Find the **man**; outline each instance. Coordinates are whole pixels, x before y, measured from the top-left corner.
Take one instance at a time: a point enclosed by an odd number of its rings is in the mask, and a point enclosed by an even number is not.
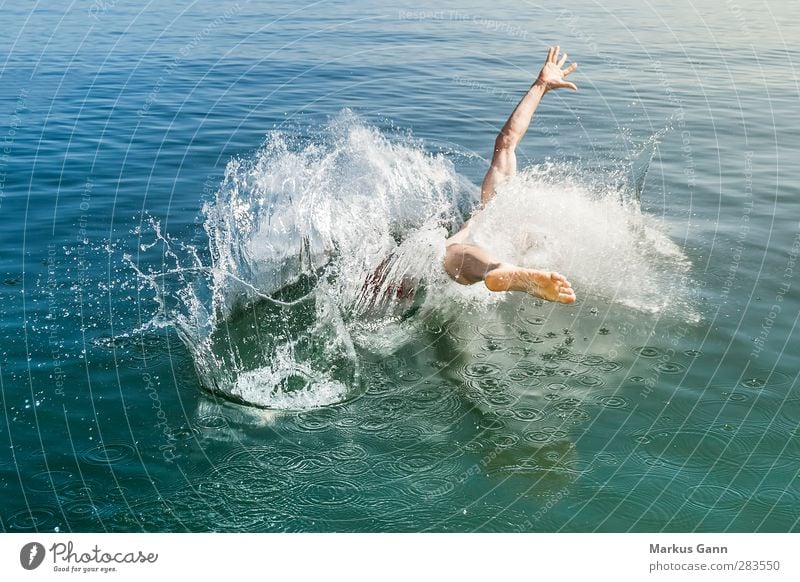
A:
[[[542,299],[563,303],[572,303],[577,299],[569,281],[562,274],[525,268],[498,261],[484,249],[472,242],[470,219],[462,229],[446,241],[445,270],[453,280],[460,284],[469,285],[482,281],[490,291],[522,291]],[[514,110],[497,137],[491,165],[483,181],[481,193],[481,205],[485,206],[494,195],[500,186],[516,173],[515,148],[525,134],[533,114],[545,93],[552,89],[565,88],[577,90],[575,85],[564,80],[578,65],[574,63],[562,70],[567,58],[567,53],[559,59],[559,46],[550,48],[546,61],[535,82]]]

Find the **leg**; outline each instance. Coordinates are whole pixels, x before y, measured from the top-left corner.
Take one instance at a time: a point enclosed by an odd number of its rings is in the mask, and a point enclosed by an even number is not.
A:
[[[448,245],[444,262],[445,270],[453,280],[460,284],[469,285],[483,281],[488,289],[495,292],[508,291],[521,291],[542,299],[563,303],[573,303],[576,298],[570,283],[564,276],[557,273],[524,268],[497,261],[484,249],[478,246],[456,242]]]

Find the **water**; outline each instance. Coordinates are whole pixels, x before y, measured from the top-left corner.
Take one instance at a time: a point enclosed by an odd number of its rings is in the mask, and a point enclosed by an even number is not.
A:
[[[75,9],[3,6],[13,30],[3,38],[1,195],[0,378],[3,410],[0,529],[18,531],[795,531],[797,523],[800,400],[798,396],[796,259],[799,252],[798,193],[795,47],[798,14],[795,6],[673,3],[668,9],[580,3],[556,10],[510,3],[422,5],[324,2],[307,6],[240,2],[193,2],[155,9],[101,3]],[[556,42],[579,61],[578,91],[547,95],[517,155],[521,171],[477,220],[477,237],[499,257],[568,274],[580,301],[568,307],[453,285],[439,269],[443,241],[472,211],[495,133]]]

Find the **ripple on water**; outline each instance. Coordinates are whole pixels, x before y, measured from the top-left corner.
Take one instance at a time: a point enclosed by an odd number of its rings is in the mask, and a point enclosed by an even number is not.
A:
[[[758,473],[780,469],[795,470],[800,463],[800,439],[792,435],[788,430],[784,430],[774,425],[768,428],[756,427],[737,430],[737,436],[744,438],[747,445],[747,453],[741,458],[741,469]]]
[[[97,465],[115,465],[129,459],[133,459],[137,454],[137,449],[126,443],[116,442],[118,443],[107,443],[93,448],[86,451],[81,454],[81,458],[86,462]]]
[[[598,366],[606,361],[602,356],[596,355],[583,355],[580,359],[580,363],[591,367]]]
[[[757,369],[749,371],[749,376],[741,381],[742,385],[752,389],[760,389],[768,387],[774,387],[785,386],[791,382],[793,378],[785,373],[773,370],[762,370]]]
[[[365,460],[368,456],[367,450],[361,445],[354,443],[345,443],[336,446],[329,451],[332,458],[339,461],[348,460]]]
[[[616,455],[612,453],[608,453],[602,452],[604,453],[599,453],[594,457],[599,462],[608,465],[616,465],[620,463]]]
[[[410,485],[411,490],[427,499],[435,497],[440,497],[449,494],[455,487],[454,479],[434,476],[425,476],[414,480]]]
[[[377,433],[376,436],[382,440],[392,442],[399,446],[407,446],[418,443],[423,434],[423,430],[419,426],[407,424],[403,424],[399,425],[395,424]]]
[[[372,402],[370,407],[374,407],[379,414],[389,418],[396,418],[408,407],[405,399],[399,396],[385,396]]]
[[[705,423],[720,422],[728,423],[738,427],[743,427],[752,423],[766,427],[775,424],[780,412],[775,409],[776,403],[772,407],[762,399],[755,400],[744,394],[733,393],[725,400],[703,400],[695,405],[691,414],[692,419]]]
[[[573,523],[585,523],[594,531],[609,531],[624,532],[628,531],[651,532],[670,530],[686,530],[691,529],[687,511],[681,509],[684,504],[684,498],[681,494],[672,492],[679,490],[662,488],[656,490],[647,484],[652,481],[652,476],[643,476],[639,479],[631,478],[622,480],[616,485],[605,486],[598,492],[587,492],[587,511],[584,515],[581,511],[575,512],[576,519]],[[591,524],[585,521],[589,514],[603,517]]]
[[[796,529],[797,509],[800,499],[796,493],[789,488],[768,488],[760,488],[750,495],[749,505],[758,509],[759,513],[763,514],[763,523],[758,525],[756,530],[763,529],[765,524],[771,530],[770,525],[777,521],[781,521],[791,523]]]
[[[443,466],[437,456],[424,453],[408,453],[399,456],[395,461],[401,472],[417,475],[422,474],[429,474],[446,471],[437,471],[437,469]]]
[[[468,394],[473,398],[483,401],[490,395],[496,395],[506,393],[508,390],[509,384],[503,379],[496,377],[485,377],[477,379],[469,379],[467,382]]]
[[[675,362],[668,361],[666,362],[662,362],[653,367],[654,369],[661,373],[666,374],[678,374],[684,371],[685,366],[679,363]]]
[[[118,475],[115,483],[106,485],[109,487],[109,494],[123,499],[127,502],[141,498],[149,498],[155,495],[160,495],[160,485],[158,481],[150,477],[133,475],[129,476]]]
[[[437,488],[441,486],[441,481],[434,478],[424,477],[411,483],[408,487],[403,487],[381,483],[379,487],[371,488],[364,500],[363,511],[371,521],[368,525],[370,531],[418,531],[421,527],[415,512],[420,506],[420,495],[423,499],[426,511],[430,511],[431,505],[439,497]]]
[[[490,435],[487,439],[494,451],[502,449],[514,448],[519,442],[521,438],[518,434],[512,433],[502,434]]]
[[[440,400],[444,399],[451,390],[445,383],[438,385],[421,385],[408,393],[406,397],[409,401],[422,407],[427,407]]]
[[[266,465],[285,471],[289,471],[294,477],[313,476],[332,471],[334,460],[330,455],[320,451],[311,450],[305,448],[281,446],[266,454],[262,449],[258,449],[247,451],[249,457]]]
[[[204,493],[229,497],[233,494],[227,491],[236,491],[236,495],[250,495],[254,498],[269,497],[271,504],[275,505],[290,501],[292,496],[298,487],[298,483],[304,476],[295,471],[289,471],[279,472],[269,468],[261,461],[244,458],[237,458],[218,462],[197,484],[198,490]]]
[[[546,322],[546,318],[538,315],[522,313],[521,318],[528,323],[532,325],[544,325]]]
[[[114,514],[114,506],[105,501],[86,500],[74,500],[63,503],[61,508],[65,515],[68,522],[75,526],[74,520],[101,522]]]
[[[543,420],[546,416],[545,412],[539,409],[531,408],[522,407],[513,409],[512,413],[514,418],[518,420],[531,423],[532,422],[537,422]]]
[[[518,335],[518,339],[526,343],[535,344],[542,344],[545,340],[541,335],[533,333],[527,330],[521,330]]]
[[[493,340],[508,340],[517,337],[520,331],[520,328],[514,324],[504,323],[494,323],[476,327],[476,332],[486,339]]]
[[[311,411],[299,413],[293,417],[294,424],[302,431],[311,432],[317,432],[331,430],[338,415],[338,410],[330,408],[320,408]]]
[[[552,371],[553,376],[570,377],[575,377],[579,375],[578,371],[571,368],[563,367]]]
[[[242,532],[294,532],[311,531],[315,530],[315,524],[310,520],[304,522],[291,513],[271,508],[267,511],[263,508],[255,509],[246,507],[244,503],[237,503],[235,507],[231,507],[225,514],[216,513],[217,517],[203,516],[204,520],[211,524],[216,531],[237,533]],[[188,515],[192,515],[192,507],[185,510]],[[181,510],[175,508],[176,513]]]
[[[395,457],[387,455],[386,457],[373,462],[373,472],[381,478],[383,483],[390,482],[402,483],[405,487],[414,479],[408,479],[414,474],[405,467],[398,465]]]
[[[58,491],[58,498],[62,501],[68,501],[78,499],[84,499],[93,497],[97,498],[100,494],[105,495],[109,494],[109,488],[101,485],[97,482],[84,482],[76,481],[64,487]]]
[[[500,392],[498,393],[491,393],[486,396],[485,400],[489,403],[494,406],[503,407],[511,405],[519,399],[508,393]]]
[[[373,378],[369,381],[365,382],[366,388],[366,394],[376,396],[388,394],[393,390],[394,384],[387,379],[383,378]]]
[[[516,367],[509,370],[507,377],[514,382],[519,383],[523,383],[528,386],[533,387],[537,386],[541,384],[541,380],[537,373],[537,368],[529,367]]]
[[[596,397],[596,401],[600,403],[600,405],[606,408],[619,409],[627,408],[629,405],[629,401],[625,398],[621,396],[615,395],[607,395],[603,396]]]
[[[25,485],[25,489],[32,492],[47,493],[55,492],[61,496],[79,496],[81,491],[86,488],[97,488],[100,484],[96,481],[83,479],[78,472],[74,472],[58,470],[44,471],[35,474],[26,480]]]
[[[730,486],[725,487],[716,485],[705,484],[688,487],[686,500],[690,505],[707,510],[732,510],[739,509],[747,501],[748,497],[746,494]]]
[[[498,415],[489,413],[482,416],[478,423],[478,428],[483,431],[499,431],[505,429],[507,423]]]
[[[416,384],[420,382],[423,377],[421,373],[417,370],[413,368],[405,368],[400,370],[399,369],[395,376],[403,382],[412,384]]]
[[[360,419],[356,416],[351,416],[341,415],[336,419],[335,424],[336,428],[346,431],[350,431],[359,428],[362,424],[362,419]]]
[[[583,385],[589,387],[594,387],[601,386],[606,383],[601,377],[587,374],[583,374],[576,379]]]
[[[302,484],[295,493],[295,505],[302,511],[304,509],[317,515],[321,512],[324,517],[331,517],[327,510],[336,509],[345,509],[363,506],[364,500],[363,488],[352,478],[341,476],[334,478],[327,478]]]
[[[757,389],[765,387],[768,381],[764,378],[753,377],[742,380],[741,384],[746,387],[751,388]]]
[[[551,376],[553,369],[542,366],[533,366],[529,369],[531,370],[531,375],[535,377],[544,378]]]
[[[577,475],[585,475],[591,473],[595,467],[595,459],[590,459],[578,458],[574,459],[562,460],[560,457],[553,462],[559,462],[568,471]]]
[[[466,365],[463,370],[464,375],[469,378],[476,379],[483,379],[487,377],[496,376],[500,375],[502,371],[498,365],[487,362],[475,362]]]
[[[372,466],[369,462],[362,460],[346,459],[348,460],[337,460],[333,465],[333,473],[347,477],[365,477],[371,474],[372,470]]]
[[[133,523],[139,529],[151,532],[178,532],[187,531],[187,527],[182,523],[182,519],[189,517],[193,514],[184,514],[174,511],[173,503],[162,498],[143,500],[133,504],[128,508],[130,512],[123,517],[130,529]],[[222,498],[218,503],[218,507],[226,503]],[[215,525],[210,527],[217,527],[218,520],[215,520]]]
[[[742,460],[746,457],[747,449],[744,439],[732,434],[722,435],[718,433],[688,428],[672,428],[666,427],[639,436],[639,445],[634,451],[634,455],[650,466],[665,466],[675,470],[677,474],[705,475],[713,471],[716,466],[740,467]]]
[[[544,427],[538,430],[528,430],[523,432],[523,438],[530,442],[539,444],[544,443],[562,441],[566,439],[568,434],[565,430],[550,426],[552,427]]]
[[[33,506],[16,511],[12,514],[4,521],[8,532],[48,532],[53,530],[60,522],[54,511],[46,507]]]
[[[565,361],[571,361],[576,362],[581,360],[581,356],[578,354],[576,354],[569,349],[565,347],[555,347],[550,354],[553,359]]]
[[[634,353],[646,358],[656,358],[660,356],[663,352],[658,348],[651,346],[641,346],[633,349]]]
[[[605,372],[614,372],[619,370],[623,367],[622,363],[615,361],[605,361],[597,366],[598,369]]]
[[[795,440],[798,435],[795,431],[800,430],[800,425],[798,425],[798,420],[800,417],[800,401],[793,399],[784,401],[781,403],[777,413],[779,417],[780,424],[789,432],[788,438],[794,438]]]
[[[558,403],[553,406],[554,410],[563,411],[571,410],[577,407],[581,404],[581,400],[574,398],[563,398]]]
[[[199,429],[204,430],[222,429],[228,426],[228,420],[225,416],[217,414],[205,414],[207,415],[198,416],[194,421],[194,426]]]
[[[409,403],[413,411],[432,420],[439,426],[450,425],[458,420],[462,415],[462,401],[458,398],[454,389],[446,385],[439,385],[416,391],[408,396]]]
[[[589,420],[591,416],[587,411],[582,408],[575,408],[557,412],[555,415],[565,423],[569,423],[574,425],[583,423]]]

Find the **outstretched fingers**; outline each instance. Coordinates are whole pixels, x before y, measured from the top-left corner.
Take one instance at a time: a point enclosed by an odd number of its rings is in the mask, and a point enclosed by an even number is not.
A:
[[[565,77],[572,73],[577,67],[578,65],[577,63],[573,62],[568,68],[563,71],[563,77]],[[566,60],[566,55],[564,55],[564,59],[562,59],[562,63],[559,63],[559,67],[563,66],[563,62],[565,58]]]

